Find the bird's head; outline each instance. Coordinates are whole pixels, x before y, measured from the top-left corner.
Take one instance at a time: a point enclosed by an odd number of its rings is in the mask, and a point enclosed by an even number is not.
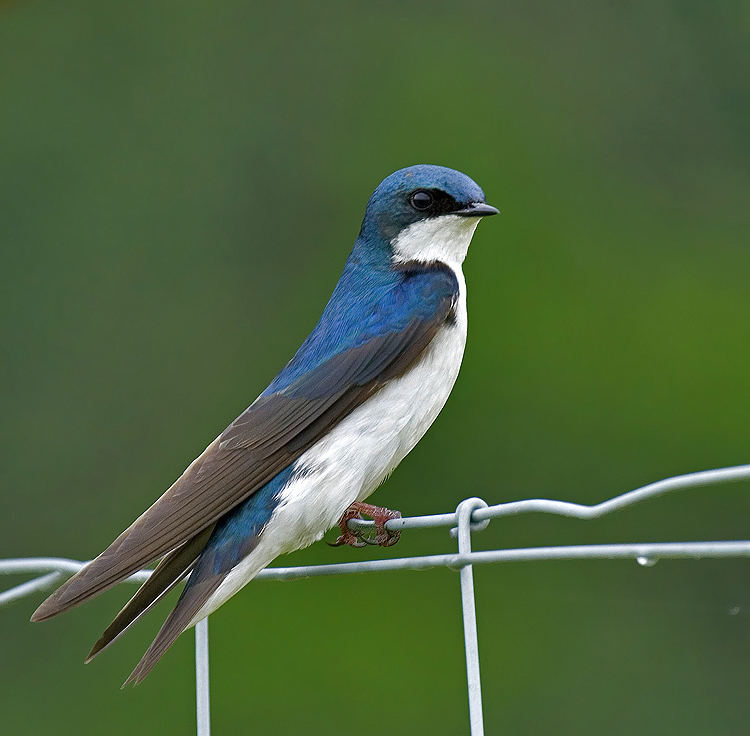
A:
[[[465,257],[471,238],[480,218],[498,213],[497,209],[487,204],[482,190],[471,178],[456,170],[434,165],[415,165],[396,171],[381,182],[369,200],[359,237],[372,247],[387,245],[391,259],[395,262],[419,261],[424,262],[438,261],[459,265]]]

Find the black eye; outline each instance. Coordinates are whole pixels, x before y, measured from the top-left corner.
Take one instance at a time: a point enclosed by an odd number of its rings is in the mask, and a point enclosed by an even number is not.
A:
[[[434,200],[433,196],[430,192],[423,190],[418,190],[413,193],[410,198],[411,207],[419,211],[424,211],[429,209],[432,205]]]

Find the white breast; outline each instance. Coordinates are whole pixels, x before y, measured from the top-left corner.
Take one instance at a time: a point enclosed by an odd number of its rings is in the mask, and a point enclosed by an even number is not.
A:
[[[352,502],[367,498],[384,480],[424,435],[444,405],[457,378],[465,346],[467,325],[465,284],[460,269],[457,273],[460,288],[455,323],[443,325],[416,363],[406,373],[390,382],[338,424],[331,432],[303,455],[298,462],[300,477],[289,484],[282,493],[281,502],[268,526],[266,537],[276,537],[277,553],[286,552],[314,542],[334,525]]]

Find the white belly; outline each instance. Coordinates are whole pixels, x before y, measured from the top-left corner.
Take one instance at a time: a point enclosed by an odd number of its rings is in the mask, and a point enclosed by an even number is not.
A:
[[[218,589],[195,618],[193,624],[216,609],[279,555],[304,547],[322,538],[325,532],[334,526],[351,503],[367,498],[385,479],[423,436],[443,407],[457,378],[465,347],[467,324],[465,282],[460,268],[456,268],[459,290],[455,322],[442,327],[414,365],[403,375],[393,380],[339,423],[322,439],[302,455],[295,464],[298,471],[281,493],[280,501],[252,553],[231,570]]]

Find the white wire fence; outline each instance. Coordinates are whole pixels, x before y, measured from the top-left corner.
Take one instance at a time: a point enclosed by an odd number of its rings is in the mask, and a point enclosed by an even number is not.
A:
[[[659,559],[750,558],[750,540],[579,545],[508,549],[471,552],[471,534],[486,528],[491,519],[528,513],[543,513],[580,519],[595,519],[655,497],[679,490],[750,479],[750,464],[687,474],[664,479],[591,506],[546,499],[522,500],[490,506],[479,497],[462,500],[455,512],[390,520],[385,526],[392,531],[446,526],[458,540],[457,553],[308,566],[266,568],[257,578],[282,580],[318,576],[448,567],[459,571],[467,674],[470,736],[484,735],[473,566],[480,564],[551,560],[608,559],[633,559],[643,566],[650,566]],[[58,558],[21,558],[0,560],[0,574],[35,574],[39,576],[0,593],[0,606],[54,586],[83,566],[84,562]],[[198,736],[210,736],[210,708],[208,618],[196,625],[196,720]],[[151,570],[140,570],[125,581],[141,583],[151,574]],[[350,520],[351,529],[364,528],[374,525],[372,521]]]

